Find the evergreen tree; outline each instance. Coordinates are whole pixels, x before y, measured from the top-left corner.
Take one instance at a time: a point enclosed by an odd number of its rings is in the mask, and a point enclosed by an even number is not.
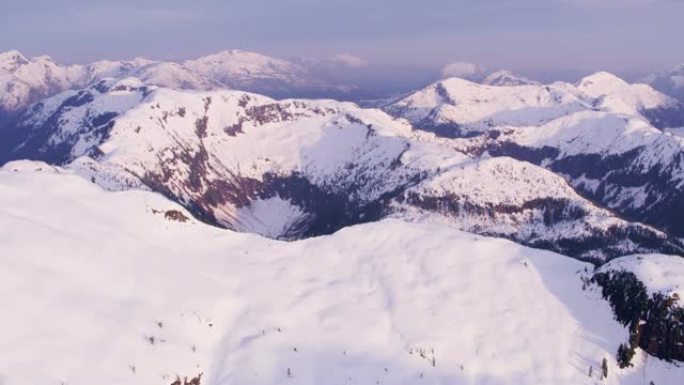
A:
[[[632,366],[631,361],[635,353],[634,347],[626,344],[620,344],[618,348],[617,355],[617,361],[620,368],[625,368],[629,366]]]
[[[607,378],[608,376],[608,367],[606,358],[603,358],[602,363],[602,370],[603,378]]]

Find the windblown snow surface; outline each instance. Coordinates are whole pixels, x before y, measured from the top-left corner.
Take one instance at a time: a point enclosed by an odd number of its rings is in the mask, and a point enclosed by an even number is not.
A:
[[[39,163],[19,162],[0,170],[0,241],[1,245],[0,296],[4,314],[0,318],[0,384],[145,384],[172,384],[177,375],[191,379],[202,373],[202,385],[251,384],[649,384],[681,384],[684,369],[637,352],[632,369],[618,369],[614,357],[618,345],[627,340],[628,331],[616,322],[596,287],[582,288],[582,278],[591,273],[592,265],[546,251],[527,248],[507,241],[460,232],[443,226],[388,220],[346,228],[332,235],[288,243],[208,226],[193,219],[184,209],[157,194],[145,191],[108,192],[71,172]],[[601,360],[608,362],[608,378],[601,379]]]

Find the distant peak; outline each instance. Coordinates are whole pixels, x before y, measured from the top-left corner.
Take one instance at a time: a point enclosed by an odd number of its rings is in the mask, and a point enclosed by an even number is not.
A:
[[[28,59],[22,54],[16,50],[12,50],[0,53],[0,69],[2,69],[10,72],[16,70],[19,66],[24,65],[29,63]]]
[[[579,84],[580,87],[591,87],[596,86],[600,87],[605,86],[623,86],[628,85],[628,83],[614,74],[604,71],[599,71],[582,79]]]
[[[225,50],[221,51],[211,54],[200,57],[198,60],[205,59],[217,59],[222,58],[231,59],[237,57],[266,57],[263,55],[252,52],[235,49],[231,49],[229,50]]]
[[[20,59],[27,60],[25,56],[20,52],[17,50],[8,50],[10,51],[0,52],[0,59],[18,58]]]
[[[150,64],[155,63],[155,61],[147,59],[148,58],[140,57],[139,56],[134,58],[129,62],[132,64],[137,66],[141,66]]]
[[[605,71],[600,71],[586,77],[581,80],[577,86],[578,90],[592,97],[597,97],[618,92],[628,87],[630,84],[617,76]]]
[[[485,78],[481,83],[485,85],[496,86],[513,86],[528,85],[539,84],[534,81],[514,74],[510,71],[506,70],[500,70],[492,73]]]

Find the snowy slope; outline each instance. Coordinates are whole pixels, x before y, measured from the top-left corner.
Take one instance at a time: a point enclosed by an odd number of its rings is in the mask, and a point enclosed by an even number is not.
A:
[[[665,129],[684,125],[684,106],[644,84],[630,84],[608,73],[600,72],[585,78],[576,85],[558,82],[550,85],[539,85],[490,87],[456,79],[450,79],[436,83],[385,108],[388,113],[406,119],[418,128],[452,138],[455,147],[472,156],[508,156],[538,164],[566,178],[579,192],[602,205],[634,220],[643,221],[682,236],[684,208],[681,204],[684,181],[684,142],[676,129]]]
[[[445,136],[458,136],[467,135],[472,132],[480,132],[495,126],[503,125],[520,126],[541,124],[562,116],[590,108],[585,100],[568,84],[559,83],[549,86],[530,85],[511,87],[504,87],[483,85],[456,78],[451,78],[431,85],[385,108],[388,113],[406,119],[420,128],[438,132]]]
[[[204,221],[229,228],[283,239],[328,234],[347,225],[377,220],[391,214],[420,218],[435,212],[459,229],[500,236],[584,258],[606,259],[625,254],[652,252],[679,253],[683,250],[679,241],[649,227],[626,222],[580,197],[562,178],[542,168],[510,158],[492,160],[474,159],[455,149],[450,142],[424,134],[378,110],[362,109],[355,105],[327,100],[274,100],[267,97],[235,91],[189,92],[149,87],[131,77],[122,81],[103,81],[83,91],[59,95],[35,105],[20,124],[29,135],[12,155],[13,159],[33,158],[66,165],[108,189],[153,189],[181,203]]]
[[[73,174],[42,164],[22,162],[13,164],[0,171],[0,215],[3,268],[0,272],[0,300],[5,308],[0,327],[11,331],[0,345],[0,377],[5,385],[49,383],[82,384],[172,384],[176,375],[194,377],[202,373],[201,383],[209,385],[290,383],[295,384],[349,383],[432,384],[641,384],[653,380],[657,385],[679,384],[683,369],[639,353],[633,368],[618,370],[614,358],[617,346],[627,338],[627,331],[613,319],[610,308],[595,289],[582,290],[582,278],[591,265],[548,252],[530,249],[506,241],[480,237],[434,225],[419,225],[390,220],[348,228],[330,236],[286,243],[209,227],[192,219],[181,222],[190,213],[156,194],[142,191],[107,192]],[[608,379],[599,379],[602,359],[608,359]]]
[[[651,293],[659,292],[667,295],[676,294],[681,298],[684,298],[684,259],[678,256],[655,254],[650,254],[646,255],[634,255],[618,258],[601,267],[600,271],[625,271],[634,273],[639,280],[644,283],[650,294]]]
[[[583,233],[586,237],[598,230],[595,226],[606,228],[612,225],[622,225],[621,221],[614,217],[608,212],[597,208],[579,197],[563,179],[544,169],[533,165],[508,158],[502,157],[462,162],[445,170],[408,189],[405,195],[414,196],[423,203],[430,199],[440,199],[448,198],[448,204],[461,206],[461,210],[451,211],[468,211],[468,207],[472,205],[474,213],[471,217],[463,216],[457,223],[464,230],[479,232],[483,231],[528,239],[537,236],[547,237],[555,232],[558,237],[563,235]],[[558,223],[554,223],[551,212],[535,211],[535,203],[552,206],[559,203]],[[560,219],[574,215],[585,216],[584,221],[575,221],[567,222]],[[491,208],[479,212],[474,207]],[[475,222],[467,225],[466,217]],[[568,202],[567,207],[562,203],[563,199]]]
[[[533,84],[492,86],[487,84],[479,84],[456,78],[447,79],[433,84],[408,96],[385,108],[392,115],[405,118],[420,128],[434,130],[442,126],[452,126],[461,130],[449,136],[459,136],[472,131],[479,132],[497,126],[539,126],[552,120],[579,112],[600,111],[620,115],[628,115],[644,119],[662,128],[680,126],[670,124],[684,120],[681,116],[669,116],[684,112],[682,104],[644,84],[629,84],[610,73],[600,72],[582,79],[577,85],[559,82],[548,85]]]

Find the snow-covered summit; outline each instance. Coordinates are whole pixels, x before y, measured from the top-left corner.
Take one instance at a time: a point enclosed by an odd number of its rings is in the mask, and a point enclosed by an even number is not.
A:
[[[454,132],[451,136],[467,135],[471,132],[479,132],[501,125],[523,126],[540,124],[574,112],[592,108],[570,84],[556,83],[552,85],[493,86],[480,84],[457,78],[452,78],[435,83],[404,98],[385,108],[388,113],[406,119],[417,127],[438,129],[452,126]]]
[[[481,83],[486,85],[495,86],[513,86],[530,85],[539,84],[538,82],[516,75],[510,71],[506,70],[500,70],[491,73],[483,79]]]
[[[626,81],[611,73],[604,71],[600,71],[585,77],[578,82],[578,88],[589,95],[596,97],[604,94],[611,93],[624,88],[630,85]]]
[[[11,50],[4,52],[0,52],[0,70],[6,72],[12,72],[16,70],[20,66],[28,63],[28,59],[22,54],[16,50]]]
[[[680,256],[656,254],[650,254],[646,255],[634,255],[618,258],[601,267],[599,271],[624,271],[634,273],[637,278],[645,285],[650,294],[658,292],[669,296],[675,294],[682,300],[684,300],[684,259]]]
[[[671,107],[677,104],[675,100],[657,91],[651,87],[645,84],[630,84],[615,75],[605,72],[599,72],[582,79],[579,83],[577,88],[580,92],[597,100],[596,105],[600,107],[614,112],[628,114],[637,114],[642,111],[654,110],[654,109]]]
[[[295,72],[300,69],[295,64],[282,59],[278,59],[256,53],[239,50],[227,50],[221,52],[201,57],[197,59],[185,61],[184,65],[189,68],[208,75],[212,75],[219,80],[223,80],[222,76],[239,75],[249,75],[254,74],[259,75],[263,73],[280,74],[291,72]]]

